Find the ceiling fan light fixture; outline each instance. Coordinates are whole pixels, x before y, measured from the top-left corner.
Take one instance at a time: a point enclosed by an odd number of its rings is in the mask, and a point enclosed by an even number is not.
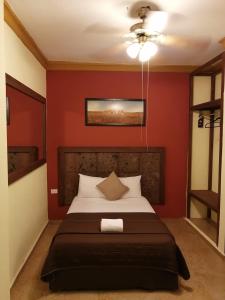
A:
[[[148,61],[149,59],[155,55],[158,51],[158,47],[155,43],[151,42],[148,42],[144,43],[139,53],[139,61],[144,62]]]
[[[136,58],[139,52],[141,47],[140,43],[136,42],[137,43],[134,43],[128,46],[127,51],[128,56],[133,59]]]

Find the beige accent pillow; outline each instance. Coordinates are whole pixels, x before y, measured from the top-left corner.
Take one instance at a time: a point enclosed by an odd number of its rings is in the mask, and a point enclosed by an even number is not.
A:
[[[95,186],[105,195],[106,199],[111,200],[117,200],[121,198],[129,189],[128,187],[123,184],[122,183],[115,173],[116,172],[112,172],[107,178]]]

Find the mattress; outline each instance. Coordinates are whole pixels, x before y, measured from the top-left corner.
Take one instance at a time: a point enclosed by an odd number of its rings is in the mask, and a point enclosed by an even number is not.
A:
[[[85,198],[75,197],[67,213],[67,214],[74,213],[94,213],[103,212],[101,213],[108,212],[134,212],[155,213],[154,209],[152,207],[149,202],[145,197],[131,198],[127,198],[114,201],[110,201],[104,198]]]

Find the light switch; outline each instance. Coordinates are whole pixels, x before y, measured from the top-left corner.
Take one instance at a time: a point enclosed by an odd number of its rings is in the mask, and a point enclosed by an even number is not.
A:
[[[51,189],[51,194],[58,194],[58,189]]]

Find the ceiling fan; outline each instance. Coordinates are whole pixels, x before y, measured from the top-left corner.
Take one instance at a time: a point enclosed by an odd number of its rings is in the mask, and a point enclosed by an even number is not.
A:
[[[196,37],[191,33],[182,34],[180,30],[180,35],[174,34],[176,27],[179,28],[179,22],[187,22],[187,17],[177,13],[164,11],[156,4],[145,0],[136,2],[129,6],[130,4],[122,2],[122,6],[117,7],[115,16],[117,19],[113,26],[105,21],[104,22],[100,21],[87,27],[87,32],[101,36],[101,40],[104,35],[108,38],[111,34],[113,43],[107,48],[105,48],[95,54],[95,58],[100,59],[114,55],[120,55],[123,50],[127,49],[127,54],[133,59],[138,58],[141,62],[149,61],[160,49],[160,59],[163,59],[163,55],[167,52],[170,53],[179,51],[179,49],[185,52],[188,49],[192,49],[193,53],[197,51],[205,50],[210,44],[210,39],[206,36],[200,38]],[[129,26],[130,28],[129,33],[126,33]],[[126,15],[124,12],[124,8],[126,8]]]
[[[151,2],[136,8],[136,13],[140,20],[140,22],[136,23],[130,27],[130,32],[126,35],[128,47],[127,48],[127,52],[128,56],[134,59],[138,57],[141,62],[145,62],[148,61],[158,52],[159,46],[166,46],[186,49],[184,48],[191,47],[199,50],[208,46],[210,42],[209,38],[196,39],[192,37],[171,35],[162,33],[166,28],[168,21],[171,17],[166,11],[161,11],[153,6]]]
[[[140,18],[141,22],[136,23],[130,27],[130,33],[125,36],[129,39],[128,42],[129,45],[127,49],[127,54],[132,58],[136,58],[138,55],[140,61],[143,62],[147,61],[157,53],[158,49],[157,42],[160,42],[160,38],[162,40],[163,34],[162,36],[162,31],[165,27],[168,19],[168,14],[164,12],[154,12],[154,14],[151,14],[151,18],[149,18],[150,13],[153,12],[149,4],[146,6],[141,6],[137,11],[138,17]]]

